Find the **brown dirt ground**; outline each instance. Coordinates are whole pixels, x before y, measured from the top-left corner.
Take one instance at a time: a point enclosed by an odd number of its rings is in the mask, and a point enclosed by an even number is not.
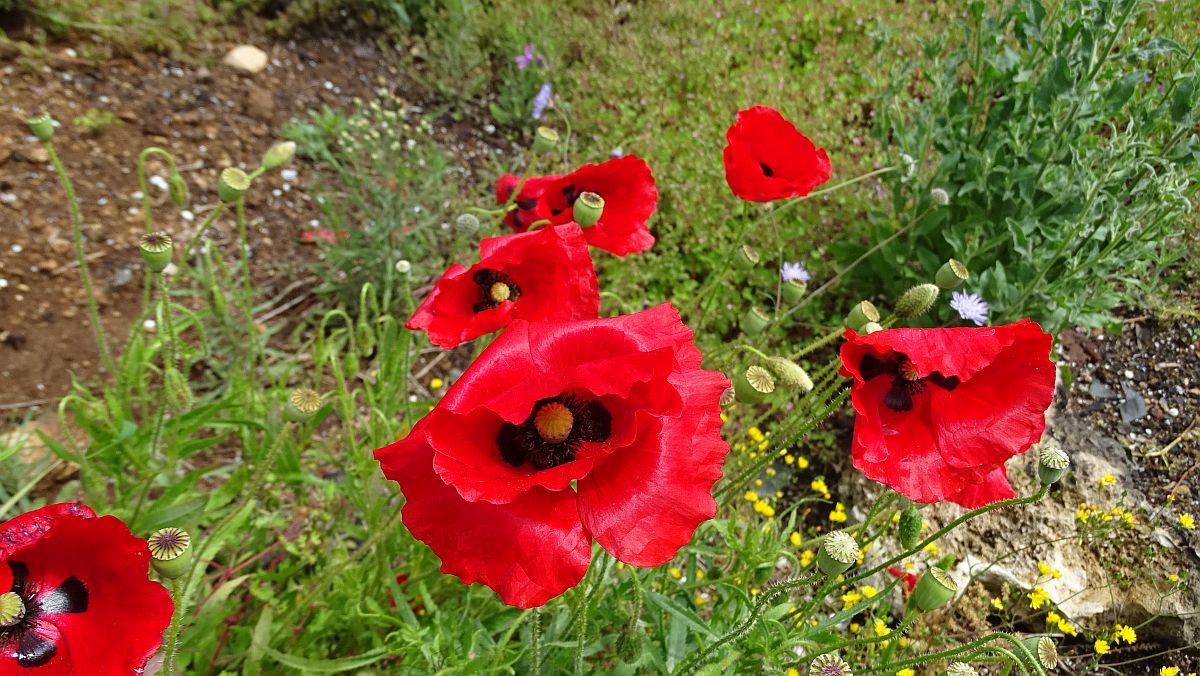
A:
[[[0,296],[0,417],[19,419],[67,393],[72,375],[87,380],[97,375],[99,362],[71,243],[70,222],[61,187],[40,145],[29,135],[23,120],[44,109],[60,122],[54,144],[74,182],[82,211],[89,263],[107,333],[115,346],[139,311],[142,274],[135,243],[143,223],[135,169],[137,155],[145,146],[160,146],[173,152],[193,195],[187,211],[178,210],[159,187],[149,186],[156,228],[165,229],[179,240],[191,236],[214,206],[216,177],[222,167],[241,165],[253,168],[287,119],[323,105],[349,110],[351,99],[396,82],[398,71],[370,39],[339,34],[337,39],[315,36],[292,39],[245,38],[266,51],[271,59],[264,71],[251,76],[219,63],[236,42],[202,45],[187,63],[162,57],[118,58],[98,64],[79,58],[68,45],[49,47],[45,63],[34,68],[11,53],[0,55],[0,151],[0,277],[8,282]],[[248,194],[247,209],[259,297],[271,298],[317,256],[316,247],[299,243],[299,236],[320,215],[307,190],[315,174],[298,162],[289,181],[279,171],[264,176]],[[121,123],[91,133],[71,121],[90,109],[115,112]],[[237,237],[232,218],[221,217],[209,234],[226,248]],[[151,158],[146,174],[166,176],[166,164]]]

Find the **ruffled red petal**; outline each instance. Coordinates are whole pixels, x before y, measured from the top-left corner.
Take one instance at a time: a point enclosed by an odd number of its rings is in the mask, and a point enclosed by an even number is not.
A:
[[[158,649],[175,607],[165,587],[148,579],[150,555],[145,541],[132,535],[122,521],[110,516],[95,518],[91,510],[74,505],[54,505],[25,516],[34,521],[49,518],[49,531],[4,555],[3,563],[22,563],[27,573],[26,590],[36,590],[37,598],[45,598],[65,585],[77,584],[72,606],[57,602],[55,611],[45,610],[34,618],[33,633],[55,643],[53,655],[44,665],[27,670],[30,675],[85,674],[100,676],[122,676],[139,671]],[[17,663],[18,640],[0,644],[0,672],[26,673]]]
[[[80,518],[94,518],[96,513],[88,507],[77,503],[55,503],[17,516],[0,525],[0,561],[6,558],[14,552],[35,543],[49,533],[55,522],[61,517],[72,516]]]
[[[600,310],[598,283],[587,244],[579,227],[572,224],[528,233],[486,239],[481,242],[481,260],[469,269],[456,264],[448,269],[405,325],[410,329],[427,331],[432,342],[447,349],[502,328],[514,319],[541,321],[595,318]],[[483,300],[481,288],[473,276],[482,269],[501,272],[513,281],[520,291],[518,296],[495,307],[476,311],[476,304]]]
[[[831,164],[825,149],[819,149],[776,110],[766,106],[759,105],[739,112],[736,121],[727,132],[727,144],[723,154],[727,183],[735,195],[749,201],[762,202],[807,195],[817,186],[827,181],[831,174]]]
[[[375,452],[387,477],[398,482],[407,501],[403,509],[403,520],[414,536],[426,543],[442,561],[441,571],[458,576],[466,584],[481,582],[496,591],[505,603],[524,608],[539,606],[577,584],[587,570],[591,553],[590,539],[580,523],[573,491],[551,492],[535,487],[505,505],[464,501],[453,488],[444,484],[432,468],[434,451],[428,442],[426,423],[423,419],[405,439]]]
[[[545,206],[539,214],[556,225],[573,221],[573,206],[576,198],[583,192],[593,192],[599,194],[605,202],[601,218],[583,231],[589,244],[621,256],[646,250],[656,241],[645,223],[657,209],[658,193],[652,173],[646,162],[634,154],[596,164],[587,164],[545,187],[542,197]]]
[[[496,189],[496,204],[501,205],[507,204],[512,194],[520,185],[521,190],[514,203],[517,208],[505,214],[503,223],[518,232],[525,232],[531,224],[546,217],[542,212],[543,204],[541,199],[546,187],[561,177],[561,175],[530,176],[525,179],[525,185],[521,187],[521,178],[511,174],[504,174],[498,179]]]
[[[585,526],[595,539],[617,559],[634,566],[653,567],[669,561],[691,538],[697,526],[715,514],[716,504],[711,495],[712,486],[722,475],[722,466],[729,449],[719,432],[721,426],[719,397],[730,384],[723,374],[701,370],[677,372],[670,380],[683,396],[683,408],[678,416],[653,419],[639,433],[637,442],[614,453],[605,463],[579,482],[579,511]]]
[[[1049,359],[1051,336],[1028,319],[1005,327],[929,329],[895,329],[862,336],[847,331],[848,342],[842,346],[842,375],[855,378],[851,398],[857,413],[853,446],[854,465],[872,479],[884,483],[917,502],[953,501],[959,504],[976,506],[1013,496],[1002,467],[1009,458],[1025,451],[1041,437],[1045,424],[1044,413],[1052,400],[1055,370]],[[862,360],[869,355],[884,362],[900,354],[906,356],[922,379],[936,372],[960,381],[951,389],[926,381],[922,391],[912,396],[912,409],[897,412],[883,402],[894,381],[889,374],[863,379]]]

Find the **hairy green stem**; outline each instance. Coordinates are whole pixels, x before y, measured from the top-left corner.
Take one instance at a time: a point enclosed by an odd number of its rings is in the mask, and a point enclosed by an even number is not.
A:
[[[177,647],[182,620],[183,601],[181,595],[181,587],[178,577],[170,580],[171,594],[174,601],[174,611],[172,615],[163,662],[163,667],[167,676],[174,676],[176,672],[176,659]]]

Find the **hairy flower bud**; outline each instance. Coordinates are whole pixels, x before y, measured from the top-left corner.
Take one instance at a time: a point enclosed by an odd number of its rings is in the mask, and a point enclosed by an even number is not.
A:
[[[544,126],[539,126],[536,130],[532,148],[535,153],[541,154],[545,154],[553,151],[559,141],[560,137],[557,131],[551,128]]]
[[[184,413],[192,408],[194,401],[194,395],[186,379],[180,371],[173,366],[168,366],[163,373],[163,384],[165,399],[168,407],[176,415]]]
[[[911,505],[901,512],[900,519],[898,524],[899,538],[902,545],[905,550],[910,550],[917,546],[920,541],[920,535],[923,520],[919,510],[913,505]]]
[[[32,134],[44,143],[51,141],[55,130],[53,120],[49,114],[44,112],[31,117],[27,120],[27,124]]]
[[[826,535],[823,539],[817,558],[818,565],[823,573],[832,576],[843,573],[856,563],[861,553],[860,547],[852,536],[843,531],[836,531]]]
[[[139,240],[139,251],[147,268],[152,272],[157,273],[161,272],[171,263],[173,247],[173,239],[165,232],[159,231],[142,235]]]
[[[895,311],[897,316],[902,319],[909,319],[928,312],[933,306],[939,294],[939,287],[933,284],[920,284],[911,288],[903,294],[897,303]]]
[[[802,367],[790,360],[780,357],[772,357],[768,362],[768,367],[774,374],[781,385],[786,388],[806,393],[811,391],[814,386],[810,377]]]
[[[235,167],[227,167],[220,172],[218,184],[218,198],[224,202],[237,202],[250,187],[251,179],[243,170]]]
[[[581,227],[588,227],[598,222],[602,215],[605,204],[603,197],[593,192],[583,192],[576,200],[573,206],[573,220]]]
[[[168,194],[171,200],[178,208],[182,209],[186,207],[190,200],[190,195],[186,182],[180,174],[174,173],[168,178]]]
[[[945,605],[953,598],[957,590],[957,585],[946,571],[935,566],[927,570],[925,574],[920,577],[913,591],[913,599],[918,608],[924,611],[934,610]]]
[[[771,318],[766,312],[759,308],[751,308],[745,315],[741,323],[741,328],[747,335],[756,335],[761,333],[771,324]]]
[[[733,386],[737,400],[746,403],[759,403],[769,394],[774,392],[776,385],[773,377],[769,371],[762,367],[755,365],[749,367],[743,371],[739,370],[733,379]]]
[[[264,171],[270,171],[278,168],[291,161],[295,154],[296,148],[295,142],[291,141],[285,141],[273,145],[263,155],[260,163]]]
[[[880,315],[876,307],[868,301],[863,300],[852,308],[844,320],[844,326],[858,333],[864,333],[863,329],[867,323],[872,322],[878,323],[880,319]]]
[[[474,234],[479,230],[480,224],[479,218],[473,214],[465,213],[458,216],[455,221],[455,228],[458,233],[465,236],[469,236]]]
[[[186,531],[173,527],[161,528],[151,535],[147,542],[151,556],[151,564],[157,573],[166,579],[176,579],[182,576],[188,571],[191,561],[190,536]]]
[[[955,259],[951,258],[940,268],[936,274],[935,279],[937,286],[945,290],[951,290],[956,288],[969,279],[969,271],[963,263]]]
[[[1043,484],[1050,485],[1059,481],[1066,473],[1070,464],[1069,456],[1058,446],[1051,444],[1044,444],[1041,448],[1039,455],[1039,465],[1038,470],[1039,478]]]

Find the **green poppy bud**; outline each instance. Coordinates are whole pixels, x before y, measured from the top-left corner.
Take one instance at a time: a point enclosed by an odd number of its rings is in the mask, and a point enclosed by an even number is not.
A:
[[[937,299],[939,292],[938,286],[931,284],[920,284],[911,288],[902,295],[896,305],[895,314],[902,319],[909,319],[924,314],[932,308]]]
[[[1051,444],[1044,444],[1040,450],[1038,471],[1041,482],[1046,485],[1050,485],[1059,481],[1066,473],[1070,464],[1069,456],[1058,446]]]
[[[147,268],[152,272],[157,273],[162,272],[171,263],[173,247],[173,239],[165,232],[159,231],[142,235],[139,240],[139,251]]]
[[[287,404],[284,409],[285,417],[292,422],[303,422],[311,418],[323,405],[323,400],[319,393],[309,388],[297,388],[290,393]]]
[[[946,571],[937,567],[931,567],[918,581],[913,592],[913,599],[919,609],[926,611],[934,610],[947,604],[954,596],[957,590],[957,585]]]
[[[781,291],[783,299],[788,303],[794,304],[802,300],[806,293],[807,285],[805,282],[798,280],[787,280],[782,284]]]
[[[814,386],[810,377],[802,367],[790,360],[780,357],[772,357],[768,362],[768,367],[774,374],[781,385],[786,388],[806,393],[811,391]]]
[[[376,336],[370,325],[364,320],[360,320],[357,325],[356,332],[357,347],[361,356],[368,356],[374,352],[376,343]]]
[[[766,312],[758,308],[751,308],[742,319],[741,326],[742,331],[749,335],[757,335],[763,332],[771,323],[771,318]]]
[[[190,200],[190,194],[186,182],[180,174],[174,173],[168,180],[168,194],[173,203],[179,208],[182,209],[186,207]]]
[[[605,204],[603,197],[596,193],[585,191],[579,195],[573,206],[573,219],[581,228],[593,225],[601,219]]]
[[[1040,666],[1046,669],[1053,669],[1058,666],[1059,660],[1056,644],[1050,637],[1043,636],[1039,637],[1029,637],[1021,641]]]
[[[827,653],[816,657],[811,664],[808,672],[810,676],[853,676],[852,671],[848,663],[837,654]]]
[[[218,197],[223,202],[237,202],[250,187],[251,179],[243,170],[235,167],[229,167],[222,170],[219,176],[218,187]]]
[[[827,575],[834,576],[843,573],[856,563],[861,553],[860,547],[852,536],[843,531],[836,531],[826,535],[818,552],[817,561],[820,570]]]
[[[737,400],[749,404],[761,402],[766,396],[774,391],[776,386],[774,378],[768,370],[754,364],[743,371],[739,370],[733,380],[733,387]]]
[[[168,579],[176,579],[182,576],[189,570],[191,557],[190,542],[190,536],[186,531],[173,527],[161,528],[149,537],[147,541],[151,555],[151,564],[155,570],[161,576]]]
[[[473,214],[466,213],[457,217],[455,221],[455,228],[458,233],[465,236],[469,236],[474,234],[479,230],[480,224],[479,218]]]
[[[911,505],[901,512],[900,519],[898,524],[899,538],[902,545],[905,550],[912,550],[920,541],[920,534],[922,527],[923,520],[919,511],[915,506]]]
[[[757,250],[750,246],[745,244],[740,246],[735,254],[735,263],[740,267],[747,269],[753,268],[759,265],[761,258]]]
[[[44,112],[27,119],[27,124],[32,134],[44,143],[50,142],[54,134],[55,129],[53,120],[48,113]]]
[[[854,306],[844,320],[844,326],[861,334],[864,333],[864,329],[865,325],[871,322],[878,323],[880,319],[880,315],[876,307],[868,301],[864,300]]]
[[[194,401],[194,395],[186,379],[180,371],[173,366],[168,366],[163,372],[163,383],[165,399],[169,409],[176,415],[186,412],[192,408]]]
[[[24,617],[26,613],[26,609],[23,600],[19,594],[11,591],[6,591],[0,595],[0,628],[5,628],[14,626],[20,622]]]
[[[263,170],[270,171],[280,167],[289,162],[294,156],[296,149],[296,144],[292,141],[285,141],[274,145],[265,152],[260,163]]]
[[[560,137],[557,131],[551,128],[543,126],[539,126],[536,130],[532,148],[535,153],[542,154],[546,154],[552,152],[559,141]]]
[[[947,261],[936,273],[935,280],[938,287],[945,290],[951,290],[956,288],[969,279],[969,271],[963,263],[953,258]]]

